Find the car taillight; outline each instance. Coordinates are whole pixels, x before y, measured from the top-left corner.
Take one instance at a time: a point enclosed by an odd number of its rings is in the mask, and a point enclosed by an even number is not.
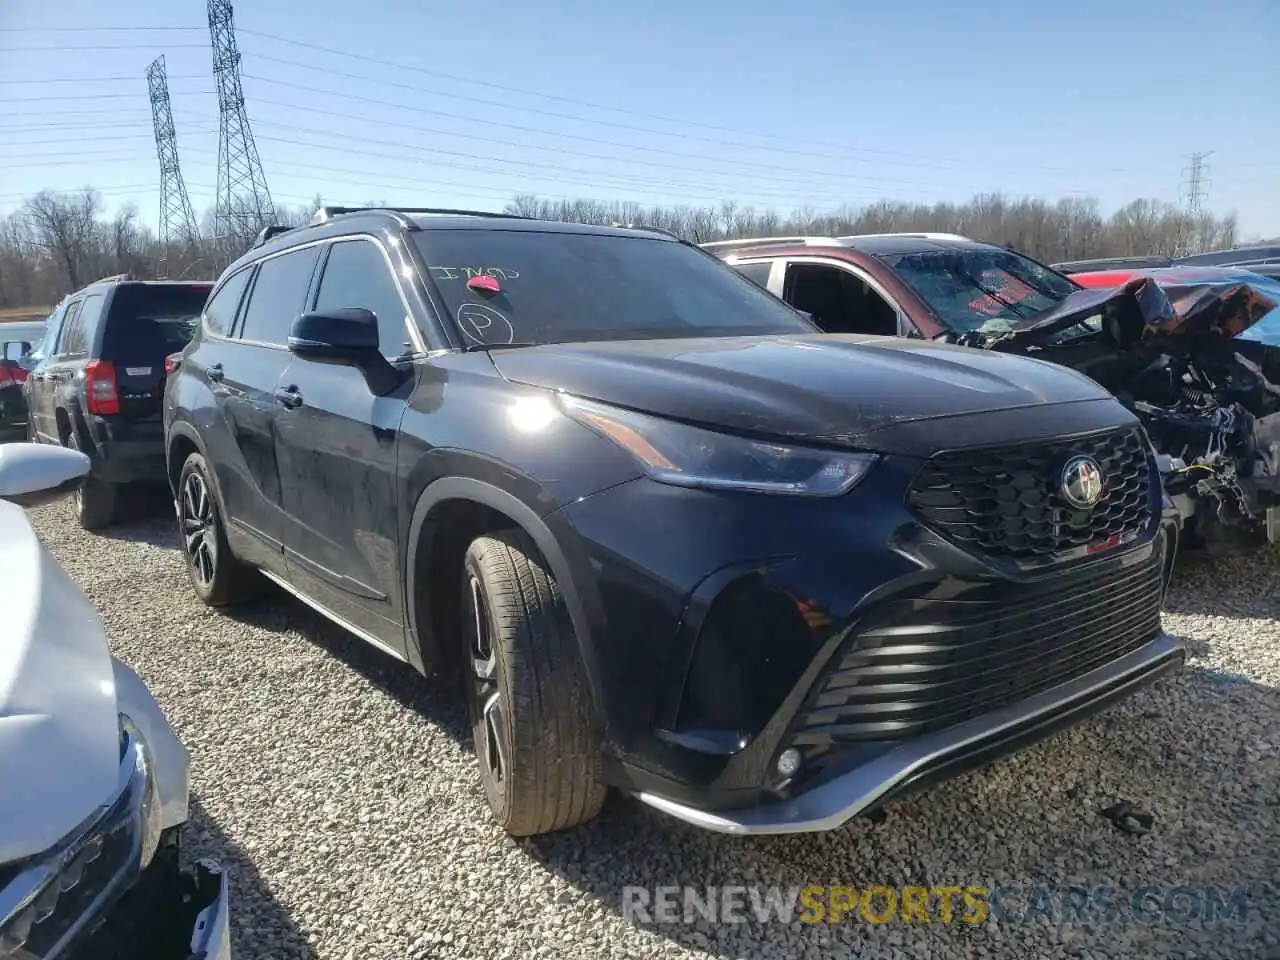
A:
[[[27,371],[21,367],[15,367],[10,370],[13,380],[17,382],[25,382],[27,378]]]
[[[166,355],[164,363],[164,369],[166,376],[174,373],[180,365],[182,360],[182,352]]]
[[[11,386],[15,381],[8,368],[4,365],[0,365],[0,387]]]
[[[114,365],[111,361],[93,360],[87,362],[84,369],[86,404],[88,413],[98,415],[111,415],[120,413],[120,406]]]

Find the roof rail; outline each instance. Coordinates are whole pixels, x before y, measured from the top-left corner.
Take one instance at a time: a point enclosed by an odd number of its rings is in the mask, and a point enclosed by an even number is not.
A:
[[[843,240],[892,238],[903,238],[954,241],[972,242],[972,238],[960,234],[943,232],[886,232],[864,234],[842,235],[836,239]]]
[[[275,224],[266,226],[259,232],[250,248],[255,248],[264,244],[271,239],[294,228],[289,226]]]
[[[617,229],[630,229],[647,231],[663,235],[683,243],[686,241],[676,233],[659,227],[642,224],[614,222],[610,226]]]
[[[830,246],[836,241],[829,237],[803,236],[771,236],[769,237],[747,238],[707,242],[699,245],[705,249],[724,249],[785,243],[794,244],[802,244],[808,246]]]
[[[91,283],[101,283],[123,281],[129,281],[133,279],[132,275],[127,272],[100,278]]]
[[[531,219],[520,215],[490,211],[481,211],[461,209],[389,206],[356,207],[335,206],[322,206],[316,210],[311,222],[311,226],[327,222],[336,216],[367,212],[377,212],[397,216],[403,226],[413,226],[412,222],[404,215],[409,214],[421,214],[513,219]]]

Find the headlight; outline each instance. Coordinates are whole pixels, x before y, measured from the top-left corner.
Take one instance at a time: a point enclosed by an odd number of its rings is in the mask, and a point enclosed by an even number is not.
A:
[[[873,454],[829,451],[743,438],[563,395],[561,401],[567,414],[605,436],[633,455],[655,481],[682,486],[833,498],[847,492],[865,476],[878,458]]]
[[[126,714],[120,713],[119,718],[122,747],[127,747],[129,740],[133,741],[135,753],[133,770],[131,776],[131,789],[134,793],[135,812],[140,832],[140,868],[145,869],[150,863],[159,845],[162,830],[160,802],[150,752],[141,731]]]

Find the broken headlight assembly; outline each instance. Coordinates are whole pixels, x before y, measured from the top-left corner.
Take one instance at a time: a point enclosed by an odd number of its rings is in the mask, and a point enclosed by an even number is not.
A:
[[[59,953],[154,859],[161,837],[161,806],[150,754],[143,734],[127,715],[119,715],[120,745],[119,778],[111,795],[80,824],[49,850],[15,864],[0,867],[0,960],[22,960]]]

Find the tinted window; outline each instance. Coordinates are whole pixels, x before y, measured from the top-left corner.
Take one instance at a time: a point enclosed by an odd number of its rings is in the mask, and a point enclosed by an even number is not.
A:
[[[762,288],[766,289],[772,268],[772,261],[733,264],[734,269]]]
[[[70,351],[82,338],[82,333],[79,328],[78,319],[84,301],[76,301],[69,306],[64,317],[53,356],[68,356]]]
[[[210,284],[139,284],[120,284],[115,290],[110,305],[102,349],[102,358],[114,361],[135,361],[156,364],[162,362],[164,356],[182,349],[192,336],[209,293]]]
[[[995,331],[1053,308],[1076,289],[1071,282],[1039,264],[1008,251],[993,249],[935,250],[882,256],[883,260],[936,312],[944,324],[956,333],[974,330]]]
[[[814,328],[783,303],[714,258],[684,244],[641,237],[542,232],[447,229],[414,234],[446,306],[467,343],[552,342],[816,332]],[[467,286],[470,279],[483,274],[497,281],[501,291],[493,293]]]
[[[889,336],[897,334],[897,314],[893,307],[863,280],[846,269],[822,264],[790,264],[787,269],[785,289],[787,302],[808,313],[824,332],[842,334],[847,333]]]
[[[315,309],[319,311],[349,307],[361,307],[369,310],[377,316],[381,351],[389,357],[399,356],[409,350],[405,323],[406,311],[389,267],[380,250],[371,241],[357,240],[334,243],[323,271]]]
[[[3,359],[8,361],[15,362],[21,359],[30,349],[30,343],[23,341],[5,341],[3,344]]]
[[[319,247],[309,247],[284,254],[261,262],[256,280],[250,293],[240,336],[247,340],[282,345],[286,344],[292,324],[302,312],[309,283],[319,251]]]
[[[223,336],[229,335],[233,324],[244,292],[252,272],[252,268],[245,268],[227,280],[204,308],[205,327],[211,332]]]

